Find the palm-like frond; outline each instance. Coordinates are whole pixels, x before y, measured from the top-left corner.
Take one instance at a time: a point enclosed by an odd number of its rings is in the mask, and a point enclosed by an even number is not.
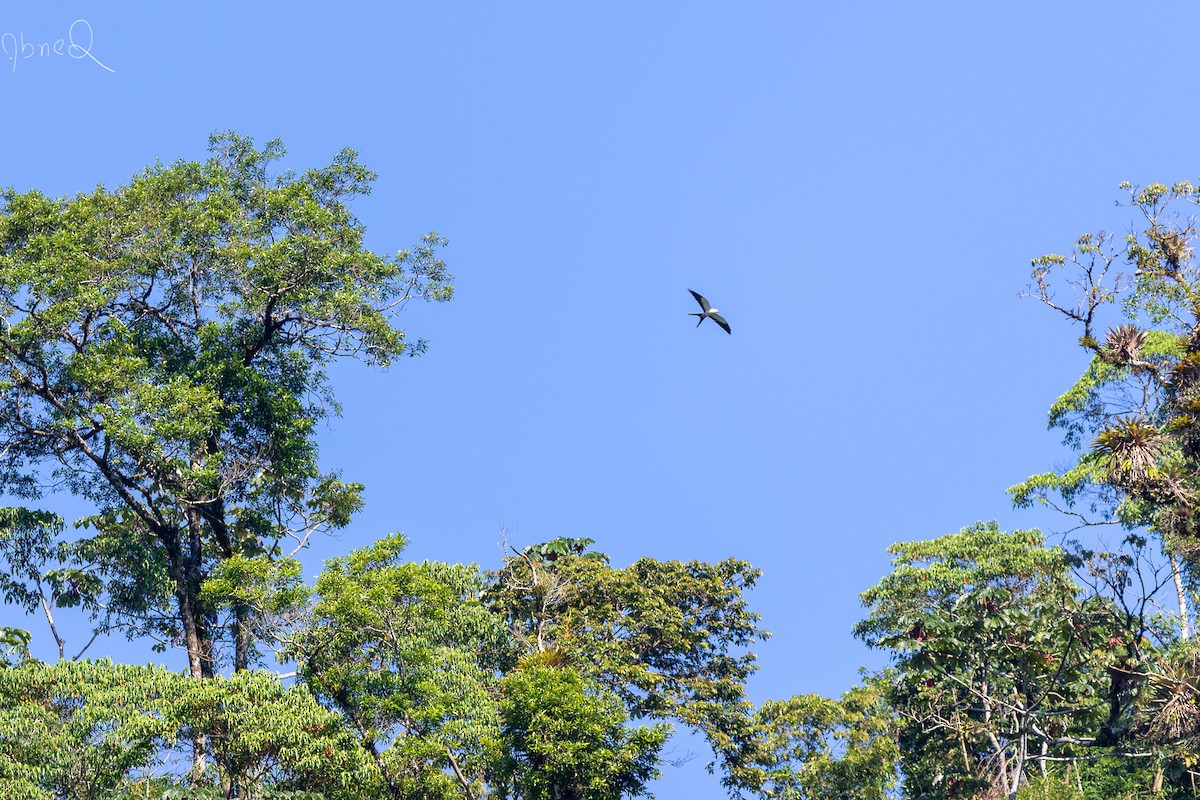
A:
[[[1144,418],[1132,416],[1118,419],[1094,440],[1094,449],[1099,453],[1108,457],[1112,469],[1129,474],[1145,475],[1152,472],[1162,455],[1162,435],[1158,428],[1148,423]]]
[[[1132,325],[1123,325],[1108,331],[1102,353],[1104,359],[1114,364],[1125,365],[1137,361],[1149,335],[1146,331],[1142,331]]]

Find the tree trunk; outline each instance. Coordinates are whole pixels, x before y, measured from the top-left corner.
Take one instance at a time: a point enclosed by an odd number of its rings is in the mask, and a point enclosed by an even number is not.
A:
[[[1190,626],[1186,594],[1184,588],[1178,561],[1174,553],[1168,552],[1169,559],[1176,590],[1179,609],[1181,638],[1184,642],[1190,638]]]
[[[251,649],[251,609],[247,603],[236,599],[231,602],[233,614],[233,621],[231,634],[234,646],[234,661],[233,665],[235,672],[249,669],[249,660]],[[235,554],[224,518],[223,504],[219,500],[215,505],[204,510],[203,517],[225,559],[232,558]]]
[[[154,532],[166,551],[170,574],[174,585],[173,590],[176,599],[183,640],[188,655],[189,669],[192,678],[199,679],[212,676],[211,653],[211,642],[207,641],[207,627],[198,607],[197,597],[200,583],[199,565],[194,563],[195,559],[184,553],[177,531],[167,529]]]
[[[226,520],[225,499],[220,495],[209,501],[197,506],[203,521],[207,526],[224,559],[232,558],[236,553]],[[248,669],[251,646],[251,610],[246,603],[235,600],[231,603],[234,617],[232,635],[234,646],[234,672]],[[216,438],[210,436],[206,442],[206,454],[213,455],[220,451],[220,444]]]
[[[194,680],[201,680],[213,677],[212,662],[212,645],[206,623],[198,602],[198,597],[201,581],[201,551],[193,519],[194,515],[189,512],[189,546],[185,552],[177,531],[168,529],[156,532],[167,553],[189,665],[189,673]],[[195,780],[200,780],[207,768],[207,736],[203,733],[198,733],[193,741],[193,760],[192,775]]]
[[[1005,795],[1010,795],[1008,773],[1008,763],[1005,753],[1005,749],[991,728],[993,713],[992,705],[990,701],[988,681],[981,681],[980,692],[984,714],[984,725],[990,743],[995,751],[999,764],[999,773],[1002,783],[1002,790]]]
[[[193,672],[193,677],[210,678],[214,675],[212,659],[213,655],[213,645],[204,612],[199,603],[199,595],[203,581],[203,537],[200,516],[194,509],[187,510],[188,531],[187,549],[182,552],[181,576],[183,580],[182,595],[184,602],[181,606],[181,615],[185,620],[185,633],[190,618],[195,640],[188,642],[190,660],[195,646],[195,660],[199,665],[199,673]]]
[[[1010,800],[1016,800],[1024,772],[1025,764],[1027,756],[1027,736],[1023,731],[1019,738],[1018,752],[1015,758],[1015,763],[1010,788],[1009,796]]]
[[[392,800],[405,800],[400,785],[395,781],[387,764],[378,749],[375,742],[366,729],[358,715],[353,712],[352,706],[344,691],[339,691],[334,697],[346,718],[350,720],[360,735],[360,744],[370,755],[376,766]]]

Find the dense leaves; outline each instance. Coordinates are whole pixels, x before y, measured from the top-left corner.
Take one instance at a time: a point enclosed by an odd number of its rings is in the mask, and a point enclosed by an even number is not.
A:
[[[895,734],[895,716],[876,684],[853,688],[838,701],[809,693],[782,701],[766,701],[755,715],[756,731],[761,738],[756,762],[762,771],[753,788],[766,797],[794,800],[876,800],[885,796],[896,783],[899,752]]]
[[[748,609],[742,593],[753,585],[761,573],[745,562],[732,559],[715,564],[642,559],[623,569],[612,568],[601,554],[584,552],[586,543],[547,559],[539,548],[508,557],[503,568],[494,575],[487,594],[488,606],[505,619],[515,647],[515,656],[534,652],[599,682],[622,700],[630,716],[681,722],[704,733],[732,791],[757,781],[757,770],[748,763],[754,743],[751,719],[753,708],[745,697],[744,683],[755,668],[755,655],[746,648],[768,634],[757,627],[758,616]]]
[[[855,630],[868,644],[894,653],[887,695],[900,715],[907,790],[931,793],[991,789],[1011,794],[1044,759],[1073,754],[1076,746],[1112,746],[1116,728],[1128,723],[1140,644],[1101,598],[1082,599],[1070,572],[1071,559],[1059,548],[1046,549],[1039,532],[1001,532],[994,524],[980,524],[935,540],[898,544],[889,549],[895,557],[893,573],[862,595],[871,613]]]
[[[272,175],[272,164],[284,154],[278,141],[257,150],[249,139],[227,134],[212,136],[210,160],[150,166],[124,186],[61,199],[7,190],[0,199],[0,491],[33,498],[51,481],[94,504],[96,512],[84,521],[93,534],[71,546],[70,560],[104,588],[99,624],[185,646],[196,677],[215,674],[223,637],[231,644],[233,666],[241,670],[251,663],[256,609],[235,601],[224,625],[199,593],[214,563],[233,558],[273,558],[323,529],[343,527],[360,504],[361,486],[318,471],[314,425],[337,407],[325,369],[334,359],[352,357],[385,366],[402,353],[424,350],[391,324],[394,310],[408,299],[445,300],[452,294],[448,276],[435,251],[445,242],[433,234],[390,259],[362,248],[363,229],[347,202],[369,191],[374,175],[343,150],[327,167]]]
[[[45,798],[52,791],[69,800],[106,797],[117,789],[163,792],[172,787],[185,788],[194,781],[219,786],[225,794],[236,791],[242,796],[259,795],[268,787],[278,790],[299,787],[322,792],[327,798],[352,797],[369,771],[362,755],[336,717],[320,707],[303,687],[284,688],[273,675],[246,671],[227,679],[196,681],[156,666],[138,667],[103,661],[85,661],[47,666],[32,662],[0,673],[0,778],[31,797]],[[174,764],[191,763],[187,751],[197,729],[208,733],[213,755],[205,775],[188,775]]]
[[[613,693],[586,679],[573,669],[548,665],[532,656],[502,682],[501,710],[503,750],[496,769],[497,797],[530,800],[614,800],[647,794],[645,783],[657,775],[658,753],[671,732],[668,725],[632,728],[626,727],[626,713],[620,700]]]
[[[484,783],[498,735],[499,718],[493,688],[496,656],[504,641],[500,620],[480,604],[481,577],[474,567],[400,561],[404,538],[395,534],[347,557],[332,560],[315,585],[319,597],[308,624],[288,641],[284,656],[295,659],[305,683],[324,705],[337,711],[364,751],[370,754],[380,780],[392,797],[473,797]]]

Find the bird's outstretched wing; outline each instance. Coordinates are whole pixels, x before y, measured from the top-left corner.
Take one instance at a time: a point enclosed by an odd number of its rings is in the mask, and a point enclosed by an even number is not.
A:
[[[709,315],[715,322],[729,334],[731,334],[731,328],[724,318],[718,314],[714,313]]]
[[[688,289],[697,301],[704,312],[708,312],[711,307],[708,301],[701,295],[693,290]]]

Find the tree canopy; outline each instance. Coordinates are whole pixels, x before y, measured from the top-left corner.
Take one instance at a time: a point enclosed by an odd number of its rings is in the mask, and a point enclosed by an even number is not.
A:
[[[444,301],[453,293],[444,264],[436,256],[445,240],[429,233],[414,247],[387,258],[362,247],[364,228],[349,209],[350,199],[369,193],[373,175],[346,149],[323,168],[273,174],[273,164],[285,154],[278,140],[257,149],[251,140],[231,133],[212,136],[208,161],[151,166],[122,186],[59,199],[6,189],[0,202],[0,492],[35,500],[51,485],[92,502],[96,512],[82,522],[93,534],[75,543],[65,560],[86,566],[87,585],[101,628],[185,644],[194,676],[211,676],[222,666],[222,644],[230,644],[232,666],[243,670],[254,660],[254,622],[250,607],[234,602],[223,621],[200,599],[201,588],[215,564],[234,558],[275,560],[302,545],[317,531],[345,526],[360,503],[361,486],[318,471],[315,424],[338,408],[325,370],[334,359],[351,357],[385,366],[402,353],[422,353],[424,341],[411,341],[392,322],[394,311],[408,299]]]
[[[853,634],[889,661],[836,699],[809,693],[754,703],[748,690],[765,632],[748,599],[762,572],[736,556],[715,562],[642,558],[619,567],[588,538],[559,537],[506,551],[494,566],[407,560],[405,535],[389,533],[330,560],[310,581],[296,556],[319,533],[350,526],[365,488],[320,464],[315,426],[339,411],[329,366],[344,358],[384,367],[426,348],[396,325],[405,302],[450,300],[452,289],[436,233],[389,257],[369,251],[349,201],[368,193],[375,176],[347,149],[322,168],[279,171],[282,144],[214,134],[206,162],[155,163],[122,186],[59,199],[8,189],[0,197],[0,493],[16,505],[0,508],[0,595],[11,608],[45,621],[57,662],[34,659],[25,627],[0,626],[0,789],[16,800],[170,798],[268,800],[608,800],[645,796],[674,761],[666,745],[678,726],[700,734],[712,756],[707,766],[732,798],[807,800],[1192,797],[1200,771],[1200,653],[1192,633],[1200,547],[1200,270],[1193,255],[1194,221],[1174,209],[1200,204],[1200,190],[1187,183],[1127,189],[1141,227],[1122,239],[1102,232],[1079,237],[1072,255],[1034,258],[1030,295],[1077,324],[1088,362],[1048,413],[1076,457],[1065,469],[1037,473],[1009,490],[1017,507],[1041,503],[1061,510],[1073,529],[1057,536],[981,522],[935,538],[892,545],[892,570],[860,595],[866,612]],[[187,654],[186,671],[86,657],[99,634],[116,634]],[[91,638],[69,642],[58,617],[74,613],[91,622]],[[90,508],[72,527],[54,508],[65,492]],[[1115,546],[1094,532],[1119,530]]]

